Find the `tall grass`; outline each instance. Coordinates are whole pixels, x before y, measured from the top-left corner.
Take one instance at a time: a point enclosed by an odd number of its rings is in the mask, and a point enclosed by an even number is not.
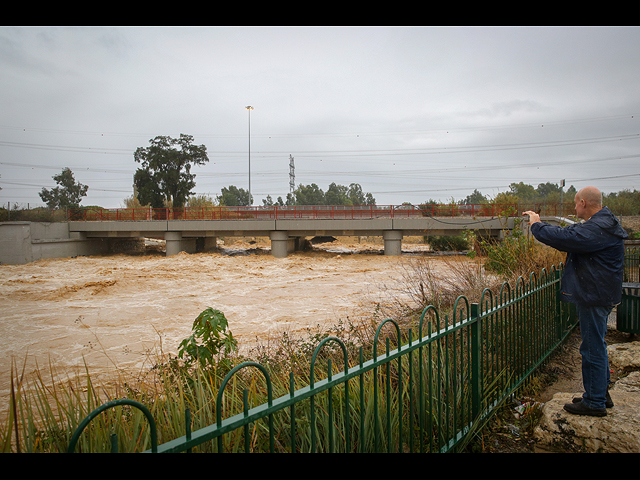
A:
[[[86,416],[105,402],[118,398],[137,400],[148,407],[157,423],[159,444],[184,436],[188,426],[193,431],[216,423],[217,413],[216,399],[224,376],[228,371],[226,364],[220,372],[215,361],[206,367],[197,362],[187,369],[175,356],[158,362],[145,378],[128,378],[123,373],[115,390],[111,391],[93,383],[90,372],[69,378],[57,375],[53,366],[37,369],[35,377],[27,376],[14,365],[12,376],[15,381],[7,418],[0,439],[4,452],[65,453],[74,432]],[[435,385],[433,395],[419,395],[416,384],[401,381],[401,372],[411,368],[418,372],[420,359],[405,359],[366,373],[360,383],[351,381],[348,392],[343,385],[296,404],[295,411],[285,410],[274,416],[275,452],[403,451],[418,448],[435,449],[452,427],[442,423],[432,409],[444,392],[455,404],[464,404],[468,395],[464,388],[453,392],[437,374],[428,380]],[[80,437],[75,452],[111,452],[113,435],[117,436],[118,452],[140,452],[151,448],[149,427],[143,414],[134,408],[122,406],[104,412],[94,419]],[[308,341],[285,339],[276,351],[270,351],[268,364],[275,399],[309,384],[310,360],[304,345]],[[250,407],[266,403],[267,394],[263,378],[250,370],[234,376],[225,391],[220,413],[224,418],[243,412],[243,390]],[[246,430],[239,429],[223,436],[224,452],[270,451],[265,421],[260,420]],[[323,349],[314,366],[315,382],[345,368],[337,349]],[[427,412],[430,435],[415,430],[420,410]],[[351,368],[363,358],[362,348],[349,348],[348,361]],[[433,363],[443,370],[447,361],[442,349],[435,349]],[[214,452],[219,449],[214,442],[195,447],[194,452]],[[247,358],[237,357],[232,361],[236,365]],[[407,399],[411,399],[413,408],[406,407]],[[347,431],[351,442],[344,443]],[[267,352],[262,350],[262,359],[266,358]]]

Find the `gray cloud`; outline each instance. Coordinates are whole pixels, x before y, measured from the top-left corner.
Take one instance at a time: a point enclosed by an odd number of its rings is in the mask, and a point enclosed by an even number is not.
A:
[[[578,187],[593,183],[608,191],[637,188],[640,96],[640,29],[633,27],[603,28],[254,28],[242,27],[180,28],[71,28],[1,27],[0,32],[0,90],[2,94],[0,126],[0,203],[42,204],[37,192],[55,185],[51,177],[67,165],[90,190],[83,203],[117,208],[132,191],[133,151],[157,135],[191,134],[208,148],[210,163],[196,170],[197,192],[215,196],[228,184],[248,188],[248,115],[244,107],[251,104],[251,184],[257,205],[266,195],[285,196],[289,189],[289,154],[295,157],[297,184],[360,183],[380,204],[417,203],[429,199],[463,198],[475,189],[493,197],[513,182],[538,183],[566,181]]]

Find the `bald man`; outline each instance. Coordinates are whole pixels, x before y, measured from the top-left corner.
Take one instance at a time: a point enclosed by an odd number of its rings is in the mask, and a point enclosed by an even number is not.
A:
[[[567,253],[561,284],[562,299],[575,304],[579,318],[582,343],[581,348],[584,395],[563,406],[569,413],[580,415],[605,416],[608,408],[614,407],[608,392],[610,374],[606,342],[607,320],[612,308],[621,302],[624,256],[624,239],[629,236],[608,208],[602,206],[602,194],[597,188],[591,186],[581,189],[575,196],[575,216],[585,221],[565,227],[554,226],[540,220],[539,215],[531,211],[523,212],[528,216],[532,234],[539,241],[556,249]]]

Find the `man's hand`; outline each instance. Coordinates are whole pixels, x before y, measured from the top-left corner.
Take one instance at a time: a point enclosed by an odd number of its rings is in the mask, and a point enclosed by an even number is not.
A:
[[[540,216],[536,213],[532,211],[523,212],[523,215],[528,215],[529,217],[529,225],[531,225],[535,223],[540,222]]]

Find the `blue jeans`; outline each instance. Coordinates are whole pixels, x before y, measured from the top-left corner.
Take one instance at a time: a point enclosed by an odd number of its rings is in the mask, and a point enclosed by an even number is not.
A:
[[[582,341],[580,348],[582,359],[582,374],[584,389],[583,400],[590,408],[605,408],[605,398],[610,379],[610,370],[605,336],[607,331],[607,320],[612,308],[604,306],[590,306],[577,304],[576,307],[579,318]]]

